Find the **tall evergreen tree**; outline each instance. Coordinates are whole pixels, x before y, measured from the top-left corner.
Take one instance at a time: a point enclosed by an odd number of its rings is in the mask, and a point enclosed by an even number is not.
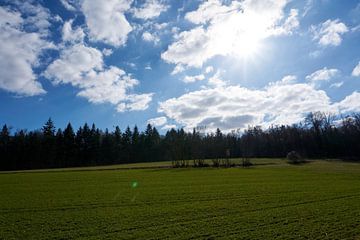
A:
[[[49,118],[42,128],[42,132],[44,137],[43,142],[42,160],[44,167],[50,166],[53,167],[56,165],[55,162],[56,155],[55,134],[56,129],[54,123],[51,118]]]
[[[6,169],[6,170],[10,168],[10,133],[9,129],[6,124],[2,127],[2,129],[0,133],[0,155],[2,160],[0,160],[0,169]]]
[[[64,165],[67,166],[75,166],[76,164],[76,160],[77,154],[75,142],[75,134],[72,126],[71,123],[68,123],[63,133],[64,143]]]
[[[122,138],[122,142],[124,151],[124,159],[127,163],[128,162],[131,160],[131,145],[132,133],[130,127],[128,126],[123,134]]]
[[[42,128],[43,133],[45,137],[53,137],[55,133],[56,129],[54,123],[51,118],[49,118]]]

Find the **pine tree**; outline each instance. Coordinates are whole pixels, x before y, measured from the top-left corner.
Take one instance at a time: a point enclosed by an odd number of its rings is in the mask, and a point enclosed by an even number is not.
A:
[[[49,118],[42,128],[42,132],[44,137],[43,142],[42,161],[44,166],[42,167],[53,167],[55,164],[56,149],[55,140],[55,131],[56,129],[54,123],[51,118]]]
[[[128,126],[123,134],[122,139],[123,144],[124,148],[124,153],[126,163],[131,161],[131,145],[132,133],[130,127]]]
[[[55,139],[56,146],[55,144],[56,150],[56,157],[55,155],[56,161],[56,167],[64,167],[64,163],[63,165],[64,159],[64,149],[64,136],[62,130],[59,128],[56,133]]]
[[[6,124],[5,124],[2,129],[0,133],[0,156],[2,160],[0,162],[0,170],[6,170],[10,168],[10,151],[9,153],[10,144],[9,146],[10,140],[10,132]]]
[[[75,134],[72,126],[71,123],[68,123],[63,133],[64,141],[64,160],[63,162],[64,166],[75,166],[76,157],[77,155],[75,141]]]
[[[50,117],[47,122],[46,122],[42,128],[43,134],[46,137],[53,137],[55,133],[56,129],[54,123]]]
[[[139,162],[141,154],[140,143],[140,134],[137,126],[135,125],[133,129],[132,137],[131,142],[131,151],[132,161],[137,162]]]

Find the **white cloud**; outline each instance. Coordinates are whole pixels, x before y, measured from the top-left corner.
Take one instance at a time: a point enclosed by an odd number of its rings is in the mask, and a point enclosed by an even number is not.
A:
[[[337,82],[330,85],[330,88],[339,88],[345,83],[341,81],[342,82]]]
[[[154,29],[159,30],[157,31],[162,30],[168,27],[169,25],[169,23],[165,22],[163,23],[153,23],[153,25]]]
[[[172,72],[171,71],[171,75],[175,75],[184,71],[185,71],[185,67],[181,64],[177,64],[174,68]]]
[[[102,51],[103,55],[106,56],[110,56],[113,52],[113,50],[111,49],[104,48]]]
[[[133,16],[137,18],[146,20],[158,17],[163,12],[168,11],[166,10],[170,7],[169,6],[162,3],[161,1],[157,0],[146,0],[146,2],[139,8],[137,8],[133,9]]]
[[[61,83],[65,84],[70,83],[76,86],[79,85],[79,86],[88,87],[86,86],[82,86],[87,84],[91,85],[94,83],[85,80],[84,76],[90,74],[94,74],[98,71],[102,70],[103,64],[102,53],[98,50],[94,48],[84,46],[83,44],[77,44],[65,49],[61,53],[60,58],[56,60],[50,64],[45,72],[45,76],[52,79],[55,84],[59,84]]]
[[[307,0],[307,1],[304,8],[303,12],[302,17],[305,17],[309,12],[312,8],[314,3],[314,0]]]
[[[80,27],[79,27],[75,29],[72,28],[73,20],[73,19],[70,20],[65,22],[62,29],[62,37],[63,41],[68,42],[74,43],[79,42],[83,42],[83,40],[85,36],[85,34],[82,28]]]
[[[335,104],[341,113],[354,112],[359,112],[360,110],[360,93],[356,91],[350,95],[345,97],[345,99]]]
[[[356,26],[351,28],[352,33],[353,32],[356,32],[360,30],[360,24]]]
[[[96,103],[109,103],[116,105],[117,111],[128,111],[142,110],[146,109],[152,98],[152,93],[148,94],[133,94],[129,91],[139,84],[138,80],[133,78],[123,70],[115,66],[105,67],[102,53],[98,50],[94,48],[85,46],[82,44],[76,44],[62,51],[59,58],[49,65],[44,74],[44,76],[51,80],[55,84],[69,84],[80,89],[78,96],[86,98],[89,102]]]
[[[360,61],[357,66],[356,65],[352,72],[352,76],[357,77],[359,77],[360,75]]]
[[[1,44],[0,53],[0,88],[13,93],[23,96],[32,96],[46,93],[41,84],[37,80],[37,76],[32,69],[40,65],[39,58],[45,49],[52,48],[55,46],[46,40],[48,32],[49,21],[50,15],[39,5],[34,6],[26,2],[21,6],[20,11],[11,10],[5,7],[0,7],[0,40]],[[27,17],[22,18],[22,13],[26,13]],[[40,19],[41,16],[45,19]]]
[[[73,0],[60,0],[60,1],[65,8],[70,11],[76,11],[76,2]]]
[[[226,85],[227,84],[226,81],[223,80],[221,76],[222,73],[219,69],[213,76],[209,78],[208,83],[210,86],[217,87],[222,87]]]
[[[27,32],[35,32],[43,37],[47,37],[49,34],[49,28],[51,25],[50,21],[55,20],[56,17],[51,16],[50,11],[46,8],[39,4],[34,1],[18,1],[14,0],[13,2],[22,14],[23,20],[22,29]]]
[[[170,119],[175,120],[178,124],[183,125],[189,130],[198,126],[207,126],[207,130],[213,130],[218,127],[226,132],[235,129],[244,129],[248,126],[260,125],[264,127],[280,124],[293,124],[303,120],[304,115],[310,112],[317,111],[332,112],[336,113],[350,111],[360,111],[360,93],[356,92],[337,103],[331,103],[330,99],[324,91],[316,89],[312,85],[303,83],[284,83],[287,81],[281,81],[281,83],[274,83],[260,90],[254,90],[238,86],[218,87],[210,89],[206,89],[187,93],[177,98],[172,98],[160,103],[158,110]]]
[[[291,9],[288,17],[285,21],[283,25],[275,29],[275,32],[278,34],[283,34],[287,35],[287,34],[291,35],[295,29],[298,29],[300,25],[298,18],[298,10],[296,9]]]
[[[0,25],[1,27],[8,26],[15,28],[19,28],[24,21],[25,20],[21,17],[21,13],[16,11],[11,11],[10,9],[3,7],[1,7],[0,10]]]
[[[142,34],[142,38],[144,41],[153,42],[156,44],[157,43],[160,41],[159,37],[154,34],[151,33],[147,31],[146,31]]]
[[[281,81],[279,81],[283,84],[292,84],[296,82],[297,78],[296,76],[292,75],[288,75],[284,77],[283,77]]]
[[[182,81],[185,83],[192,83],[197,81],[201,81],[205,79],[205,76],[202,74],[198,75],[190,76],[185,76]]]
[[[212,66],[208,66],[207,68],[206,66],[205,73],[208,74],[214,71],[214,68]]]
[[[203,24],[208,22],[214,19],[215,18],[221,18],[222,15],[226,15],[233,12],[237,13],[242,7],[240,3],[238,2],[232,2],[232,4],[228,5],[229,6],[223,5],[221,1],[215,0],[207,0],[209,1],[204,1],[198,8],[196,11],[189,12],[185,14],[185,19],[196,24]]]
[[[167,62],[179,64],[183,65],[187,65],[197,67],[201,67],[204,62],[214,56],[216,54],[210,49],[209,44],[210,38],[205,30],[201,26],[196,28],[188,31],[181,32],[178,37],[178,40],[172,44],[168,47],[167,51],[161,54],[161,57]]]
[[[126,62],[124,63],[134,69],[137,69],[137,67],[135,63],[131,62]]]
[[[208,0],[201,4],[196,11],[188,12],[184,17],[189,21],[197,25],[192,29],[176,34],[175,40],[161,56],[167,63],[181,64],[194,67],[201,67],[203,63],[215,56],[245,56],[250,55],[259,50],[260,44],[262,40],[270,36],[282,34],[291,34],[293,29],[298,27],[297,14],[297,10],[293,9],[289,12],[289,16],[284,22],[284,8],[288,1],[286,0],[266,0],[262,1],[256,0],[234,1],[229,4],[224,3],[218,0]]]
[[[172,124],[167,124],[165,125],[160,129],[165,130],[175,129],[178,127],[176,125]]]
[[[322,69],[318,70],[307,76],[306,75],[306,80],[314,82],[323,81],[327,81],[336,76],[339,75],[340,71],[337,69],[329,69],[325,67]]]
[[[314,59],[320,57],[323,52],[319,50],[314,50],[316,51],[313,51],[309,53],[309,57],[314,58]]]
[[[286,75],[288,76],[284,76],[280,81],[272,82],[269,83],[269,86],[280,85],[284,85],[295,84],[297,80],[297,77],[294,75]]]
[[[167,122],[167,118],[165,117],[156,117],[158,118],[153,118],[148,120],[147,123],[153,125],[151,126],[156,126],[156,127],[165,125]]]
[[[138,111],[145,110],[149,107],[149,103],[150,103],[152,99],[153,93],[149,93],[147,94],[132,94],[127,97],[128,102],[126,105],[128,111]]]
[[[89,36],[90,40],[104,42],[104,43],[118,47],[126,43],[128,34],[132,31],[132,28],[124,15],[126,11],[128,11],[133,0],[107,0],[105,5],[103,0],[82,0],[81,8],[85,16],[86,21],[89,31]]]
[[[317,26],[311,26],[311,30],[313,34],[313,39],[318,41],[319,44],[323,46],[338,46],[341,44],[342,40],[342,35],[347,32],[349,31],[346,25],[338,20],[340,19],[332,20],[330,20],[330,19]]]
[[[58,22],[62,23],[63,21],[63,20],[59,15],[55,15],[55,17],[53,18],[55,22]]]

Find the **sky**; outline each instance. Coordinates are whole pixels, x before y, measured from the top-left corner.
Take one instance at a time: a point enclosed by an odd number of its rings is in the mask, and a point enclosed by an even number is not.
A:
[[[226,132],[234,130],[241,131],[250,126],[260,126],[264,128],[274,125],[299,123],[308,112],[321,111],[343,116],[360,110],[360,0],[210,0],[206,1],[136,0],[70,0],[34,1],[0,0],[0,124],[8,124],[14,129],[39,129],[50,116],[58,127],[64,128],[69,121],[75,128],[85,123],[94,123],[102,129],[137,125],[142,130],[149,122],[163,132],[171,128],[183,128],[190,130],[195,127],[209,131],[219,128]]]

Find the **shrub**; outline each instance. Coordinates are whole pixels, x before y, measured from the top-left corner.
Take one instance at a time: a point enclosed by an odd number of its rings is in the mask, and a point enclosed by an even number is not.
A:
[[[250,160],[249,158],[245,157],[242,159],[242,167],[249,167],[253,165]]]
[[[193,166],[196,167],[206,167],[205,160],[201,158],[197,159],[194,159],[194,162]]]
[[[212,166],[215,167],[220,167],[220,159],[216,158],[217,159],[212,159]]]
[[[292,151],[287,154],[287,158],[289,163],[294,164],[302,163],[303,161],[303,159],[299,153],[295,151]]]

